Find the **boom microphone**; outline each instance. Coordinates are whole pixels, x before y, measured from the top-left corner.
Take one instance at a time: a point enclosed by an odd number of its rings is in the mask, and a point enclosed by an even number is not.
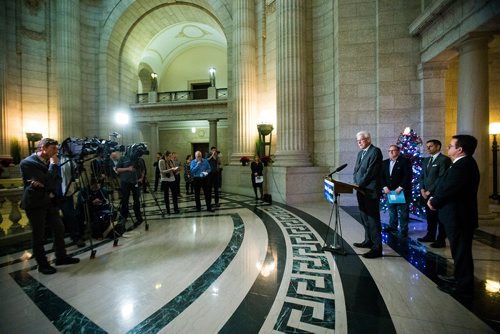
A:
[[[346,164],[344,164],[335,169],[334,171],[327,175],[327,177],[331,177],[332,175],[341,171],[347,167],[348,166],[347,162]]]

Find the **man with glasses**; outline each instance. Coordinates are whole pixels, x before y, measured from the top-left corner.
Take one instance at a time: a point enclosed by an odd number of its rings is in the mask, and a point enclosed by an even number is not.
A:
[[[46,224],[51,229],[53,234],[55,254],[56,258],[55,265],[64,265],[78,263],[79,259],[68,256],[66,252],[64,238],[64,226],[59,214],[59,210],[56,199],[56,193],[61,181],[61,177],[58,173],[58,165],[59,161],[57,156],[58,148],[58,142],[49,138],[43,138],[39,143],[36,152],[21,161],[20,165],[24,187],[23,195],[21,201],[21,206],[25,211],[28,218],[32,231],[33,255],[38,265],[38,271],[43,274],[54,274],[57,270],[49,264],[44,247],[45,238]]]
[[[366,253],[362,255],[366,258],[376,258],[382,256],[381,224],[380,217],[379,200],[381,185],[380,178],[380,174],[382,159],[382,154],[379,148],[372,145],[370,132],[364,131],[359,131],[356,136],[358,146],[361,150],[358,152],[353,178],[355,183],[360,187],[362,191],[357,191],[357,197],[361,218],[361,222],[365,230],[365,237],[363,242],[353,244],[355,247],[371,249]]]
[[[448,154],[453,163],[443,176],[434,194],[428,201],[428,205],[431,210],[438,210],[439,219],[443,224],[450,243],[451,254],[454,261],[454,276],[437,276],[444,282],[437,287],[446,293],[455,294],[469,294],[473,292],[474,272],[472,253],[472,242],[474,230],[478,227],[478,212],[477,195],[480,179],[479,169],[473,155],[477,146],[477,139],[470,135],[454,135],[448,148]]]
[[[400,230],[400,237],[404,238],[408,237],[409,211],[409,204],[411,197],[411,186],[412,170],[410,160],[400,155],[400,148],[396,145],[391,145],[388,151],[389,155],[389,159],[384,160],[382,164],[382,182],[383,186],[382,191],[388,197],[393,190],[398,196],[402,191],[405,199],[405,203],[388,203],[389,219],[389,226],[382,230],[385,232],[398,232],[398,214],[399,212]]]
[[[441,142],[436,139],[431,139],[426,142],[427,150],[430,156],[423,160],[421,179],[421,195],[425,202],[431,197],[432,197],[442,177],[451,164],[451,159],[445,155],[440,153],[441,147]],[[443,224],[439,222],[439,219],[437,211],[432,210],[428,207],[426,208],[427,228],[427,233],[424,237],[416,239],[421,242],[433,242],[429,245],[434,248],[442,248],[446,246],[445,242],[446,236]],[[438,232],[437,239],[436,236],[436,232]]]

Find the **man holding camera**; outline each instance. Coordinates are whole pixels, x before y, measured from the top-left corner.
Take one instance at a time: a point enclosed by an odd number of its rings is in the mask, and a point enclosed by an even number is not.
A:
[[[43,274],[54,274],[57,270],[49,264],[44,247],[46,226],[48,224],[53,232],[55,254],[56,256],[55,265],[64,265],[78,263],[79,259],[68,256],[66,252],[64,238],[64,226],[60,217],[56,199],[56,195],[61,179],[58,173],[58,165],[59,161],[57,156],[58,148],[58,142],[49,138],[43,138],[39,143],[35,153],[21,161],[20,165],[24,186],[24,190],[21,201],[21,206],[25,211],[28,218],[32,231],[33,255],[38,265],[38,271]]]

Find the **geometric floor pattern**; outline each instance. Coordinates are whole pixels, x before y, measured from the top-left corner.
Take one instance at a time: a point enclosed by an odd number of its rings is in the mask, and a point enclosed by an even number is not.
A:
[[[163,216],[150,194],[146,198],[147,231],[144,224],[126,233],[115,245],[111,240],[96,240],[93,245],[80,248],[68,243],[67,252],[82,259],[79,264],[59,267],[56,274],[47,276],[37,273],[35,262],[27,257],[31,249],[18,249],[0,257],[0,333],[284,333],[492,333],[500,331],[500,294],[485,283],[499,281],[500,253],[494,228],[480,229],[475,237],[473,249],[476,269],[476,293],[472,299],[457,299],[436,289],[437,275],[451,272],[452,264],[449,248],[435,250],[414,240],[425,233],[425,222],[413,219],[410,224],[410,238],[401,240],[395,236],[384,234],[384,258],[364,260],[359,249],[351,247],[352,243],[362,240],[363,232],[355,206],[340,208],[341,231],[335,237],[346,254],[336,254],[322,249],[333,240],[332,208],[327,202],[309,203],[294,207],[277,203],[269,204],[246,196],[223,193],[217,212],[196,212],[192,195],[184,195],[180,200],[181,214]],[[49,243],[46,247],[51,261],[54,257]],[[93,250],[96,258],[89,256]]]

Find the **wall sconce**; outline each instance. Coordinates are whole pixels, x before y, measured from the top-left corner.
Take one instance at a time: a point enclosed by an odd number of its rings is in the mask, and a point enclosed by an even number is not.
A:
[[[35,152],[35,143],[39,141],[43,138],[43,135],[40,133],[26,133],[27,138],[28,142],[28,149],[30,153],[30,154]]]
[[[157,81],[157,77],[158,77],[157,73],[153,72],[151,74],[152,81],[151,79],[151,87],[150,91],[157,91],[157,85],[158,85]]]
[[[216,85],[216,69],[214,67],[210,67],[208,71],[209,73],[210,85],[211,87],[215,87]]]
[[[500,122],[493,122],[495,123],[490,123],[489,128],[489,134],[493,135],[493,141],[492,146],[493,158],[492,162],[493,168],[493,193],[490,197],[491,199],[496,200],[500,200],[500,196],[499,196],[497,187],[498,185],[497,169],[498,153],[498,144],[496,139],[496,135],[500,133]]]

